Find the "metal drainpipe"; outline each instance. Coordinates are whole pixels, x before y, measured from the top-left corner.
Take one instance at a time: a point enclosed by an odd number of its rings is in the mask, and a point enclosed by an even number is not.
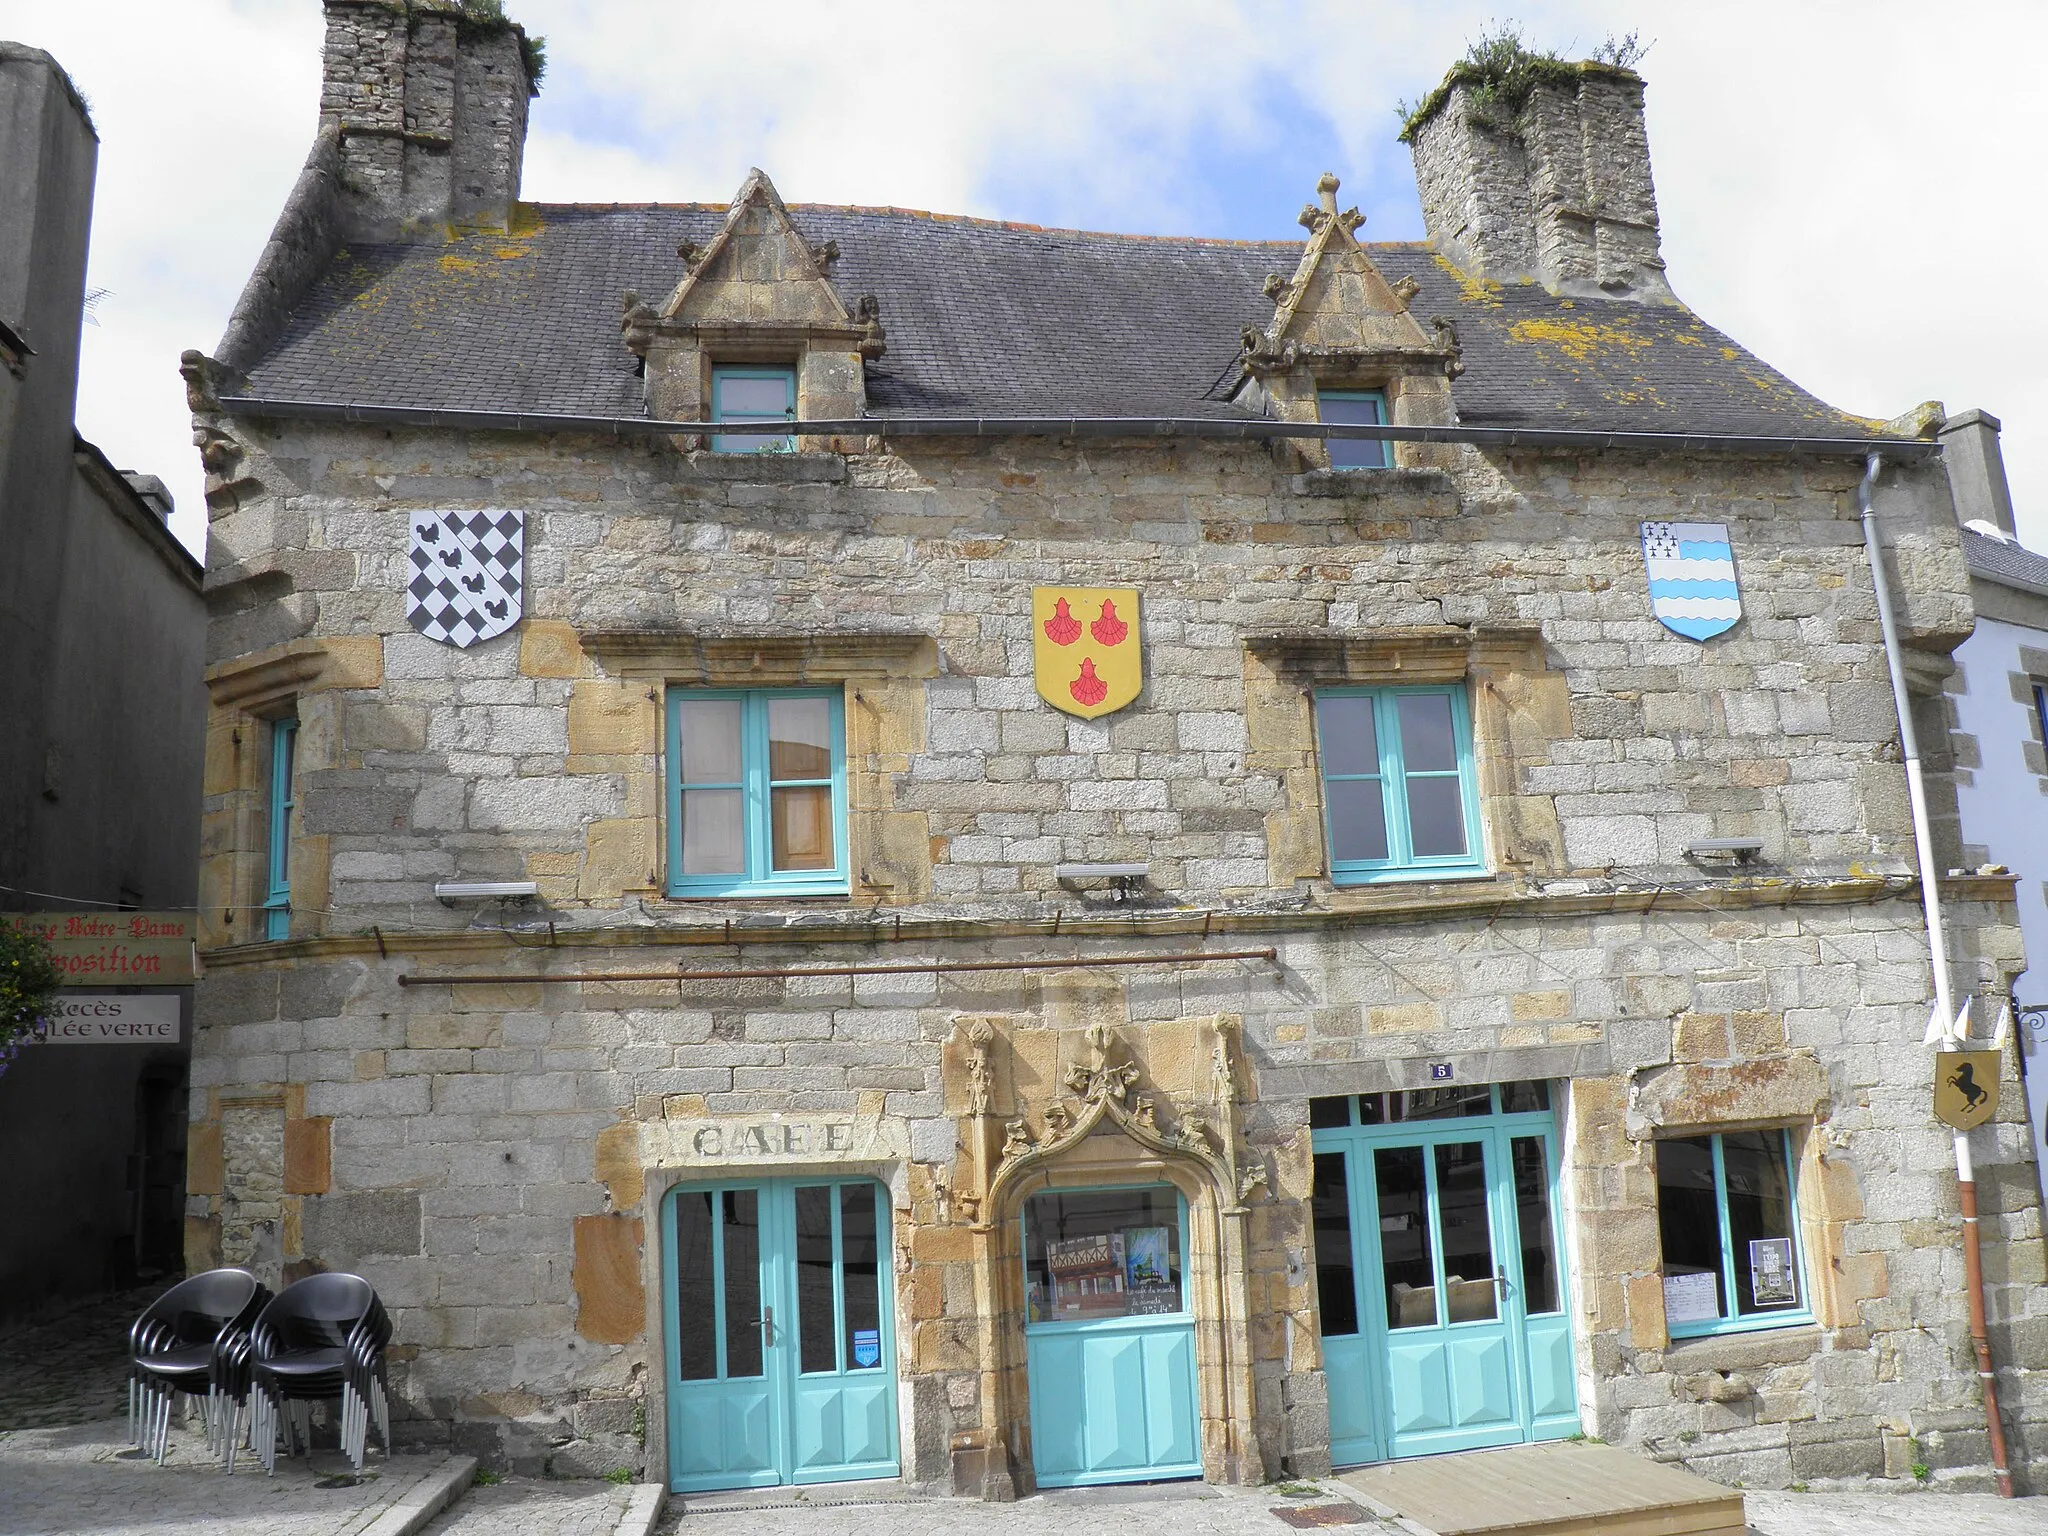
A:
[[[1897,714],[1906,772],[1938,1017],[1946,1040],[1953,1045],[1956,1015],[1923,775],[1879,535],[1872,491],[1882,463],[1882,455],[1872,452],[1856,492]],[[1976,1183],[1968,1132],[1956,1131],[1952,1134],[1963,1235],[1970,1334],[1985,1408],[1989,1445],[2000,1496],[2014,1498],[1988,1340]]]

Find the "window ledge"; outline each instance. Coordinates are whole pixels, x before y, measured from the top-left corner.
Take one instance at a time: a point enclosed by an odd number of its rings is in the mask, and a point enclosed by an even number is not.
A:
[[[821,482],[836,483],[848,479],[844,456],[829,452],[778,452],[722,453],[698,449],[683,456],[693,478],[707,481],[780,484]]]
[[[1822,1347],[1822,1330],[1815,1322],[1801,1320],[1779,1327],[1673,1339],[1663,1354],[1664,1370],[1680,1373],[1760,1369],[1803,1362]]]
[[[1396,495],[1427,498],[1444,497],[1450,504],[1446,510],[1455,511],[1457,506],[1456,490],[1449,474],[1441,469],[1394,466],[1374,468],[1316,468],[1291,477],[1290,486],[1295,495],[1307,497],[1380,497]]]

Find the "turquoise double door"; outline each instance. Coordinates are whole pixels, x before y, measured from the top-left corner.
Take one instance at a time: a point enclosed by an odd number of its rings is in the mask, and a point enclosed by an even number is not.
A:
[[[889,1202],[883,1186],[871,1180],[844,1181],[748,1181],[676,1189],[664,1201],[662,1227],[670,1487],[681,1492],[894,1477],[899,1473]]]
[[[1338,1466],[1564,1437],[1579,1431],[1571,1339],[1557,1210],[1558,1140],[1546,1083],[1529,1082],[1366,1095],[1314,1101],[1312,1201],[1333,1460]]]

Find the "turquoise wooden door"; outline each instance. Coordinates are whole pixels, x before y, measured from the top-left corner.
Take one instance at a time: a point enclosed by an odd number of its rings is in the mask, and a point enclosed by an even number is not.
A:
[[[1061,1487],[1202,1476],[1196,1402],[1194,1329],[1181,1262],[1186,1249],[1184,1201],[1168,1186],[1133,1189],[1069,1191],[1036,1195],[1026,1205],[1027,1362],[1034,1470],[1040,1487]]]
[[[671,1191],[663,1223],[670,1486],[680,1492],[896,1476],[898,1471],[888,1198],[879,1184],[862,1180],[841,1182],[758,1181]]]
[[[1318,1101],[1312,1194],[1334,1461],[1340,1465],[1562,1437],[1578,1429],[1568,1316],[1565,1310],[1556,1216],[1557,1140],[1545,1084],[1508,1084]]]

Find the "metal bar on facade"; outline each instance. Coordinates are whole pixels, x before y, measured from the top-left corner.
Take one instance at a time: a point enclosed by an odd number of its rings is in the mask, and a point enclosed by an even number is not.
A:
[[[472,984],[674,982],[789,978],[1093,968],[1098,967],[1190,964],[1243,960],[1276,961],[1277,950],[1268,947],[1244,950],[1187,952],[1162,955],[1120,955],[1025,959],[749,968],[554,974],[501,973],[430,976],[402,974],[396,979],[401,987]]]
[[[801,436],[1187,437],[1213,440],[1346,439],[1449,444],[1528,450],[1578,449],[1683,452],[1785,453],[1862,458],[1875,449],[1901,461],[1938,454],[1939,444],[1921,439],[1751,436],[1735,434],[1392,424],[1346,424],[1221,417],[909,417],[883,416],[790,421],[785,432]],[[343,421],[356,424],[397,424],[463,430],[705,436],[726,431],[730,423],[544,413],[522,413],[230,396],[218,401],[223,412],[240,416]]]

